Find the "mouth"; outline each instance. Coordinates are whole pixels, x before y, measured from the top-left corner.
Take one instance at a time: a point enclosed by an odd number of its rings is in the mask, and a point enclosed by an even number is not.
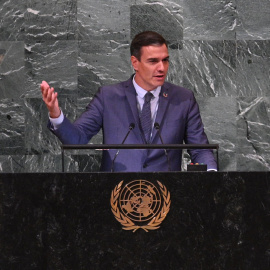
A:
[[[165,75],[157,75],[153,77],[156,77],[154,78],[160,79],[164,79],[165,77]]]

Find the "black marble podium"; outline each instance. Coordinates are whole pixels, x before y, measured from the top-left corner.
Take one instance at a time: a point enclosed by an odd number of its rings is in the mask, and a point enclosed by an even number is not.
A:
[[[91,269],[118,269],[148,270],[169,269],[270,269],[270,172],[214,172],[208,173],[192,172],[172,173],[106,173],[12,174],[0,174],[0,270],[21,269]],[[121,225],[115,218],[111,210],[110,199],[112,190],[121,180],[128,181],[142,179],[152,182],[161,181],[171,193],[171,209],[159,229],[146,232],[140,228],[135,232],[123,230]]]

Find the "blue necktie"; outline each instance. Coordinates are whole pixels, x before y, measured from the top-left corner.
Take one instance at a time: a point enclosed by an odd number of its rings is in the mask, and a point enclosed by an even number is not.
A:
[[[150,102],[153,95],[151,92],[147,92],[144,97],[144,102],[140,118],[141,127],[145,137],[146,142],[149,143],[150,139],[151,132],[152,126],[151,113],[151,109]]]

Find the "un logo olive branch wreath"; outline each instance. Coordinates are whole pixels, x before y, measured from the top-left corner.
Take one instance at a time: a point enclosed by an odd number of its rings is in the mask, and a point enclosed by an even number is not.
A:
[[[140,225],[135,224],[128,216],[121,212],[119,208],[120,200],[120,193],[122,189],[123,180],[118,185],[116,185],[111,194],[111,198],[110,200],[112,213],[113,213],[117,221],[122,225],[124,230],[133,230],[133,232],[137,231],[138,229],[142,229],[147,232],[150,230],[156,230],[160,228],[160,225],[166,217],[170,209],[171,202],[170,197],[170,193],[167,189],[161,182],[157,181],[160,190],[162,195],[163,200],[163,204],[161,210],[145,225],[140,226]]]

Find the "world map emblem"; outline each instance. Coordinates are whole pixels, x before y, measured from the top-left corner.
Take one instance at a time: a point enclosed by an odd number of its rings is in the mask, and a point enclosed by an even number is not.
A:
[[[158,229],[168,213],[170,209],[171,202],[170,197],[170,193],[167,189],[161,182],[157,181],[157,186],[146,180],[134,180],[123,186],[123,181],[120,182],[113,190],[111,194],[111,209],[117,221],[120,222],[124,230],[133,230],[134,233],[137,229],[142,229],[146,231]]]

